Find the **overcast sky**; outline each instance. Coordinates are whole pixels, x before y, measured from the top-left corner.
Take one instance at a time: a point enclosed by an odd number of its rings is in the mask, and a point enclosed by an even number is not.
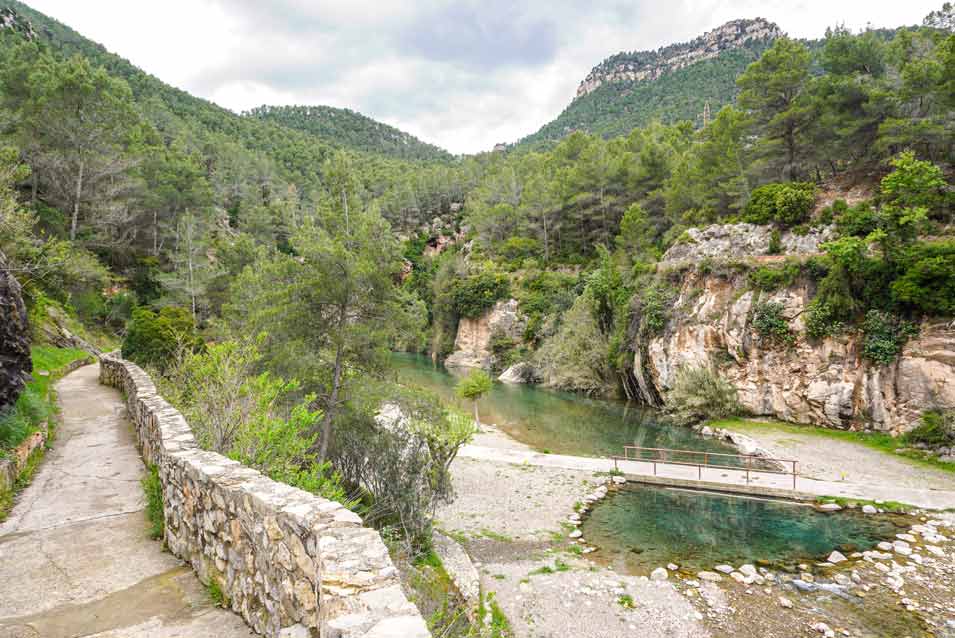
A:
[[[573,2],[559,0],[444,2],[433,0],[165,0],[161,2],[138,0],[27,0],[32,7],[54,17],[168,83],[237,111],[263,104],[325,104],[359,111],[459,154],[491,149],[495,142],[513,142],[556,117],[571,100],[580,81],[600,60],[621,50],[643,50],[688,40],[733,18],[766,17],[794,37],[820,37],[828,25],[843,24],[854,29],[919,23],[928,12],[941,6],[942,0],[596,0]]]

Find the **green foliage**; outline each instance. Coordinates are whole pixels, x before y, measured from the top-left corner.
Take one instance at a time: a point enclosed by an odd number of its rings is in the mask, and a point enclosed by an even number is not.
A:
[[[919,208],[935,212],[944,200],[944,190],[947,184],[941,169],[931,162],[917,159],[913,152],[907,151],[892,159],[890,163],[894,170],[881,181],[881,193],[886,204],[900,208],[915,209]]]
[[[455,388],[456,393],[462,398],[473,401],[476,401],[492,389],[492,381],[489,375],[485,371],[478,369],[471,371],[468,375],[460,379]]]
[[[507,276],[490,268],[483,268],[477,272],[454,282],[450,291],[454,310],[459,317],[477,318],[493,307],[497,301],[505,298],[509,295],[510,285]]]
[[[735,387],[710,368],[703,366],[684,366],[677,373],[673,386],[667,396],[667,406],[675,420],[683,424],[691,424],[702,420],[726,418],[737,414],[741,411]]]
[[[228,598],[217,579],[213,575],[206,586],[206,589],[209,597],[214,606],[224,608],[228,606]]]
[[[33,380],[28,383],[13,406],[0,414],[0,457],[7,451],[14,448],[35,432],[45,428],[47,421],[57,410],[52,393],[52,385],[68,365],[78,360],[87,358],[91,355],[81,350],[57,348],[49,346],[32,346],[31,357],[33,364]]]
[[[184,308],[170,306],[161,309],[158,313],[143,307],[133,309],[122,348],[122,356],[145,367],[152,367],[164,372],[173,361],[174,355],[183,350],[198,350],[202,348],[202,342],[197,334],[192,315]]]
[[[588,287],[576,300],[564,315],[560,327],[555,334],[545,340],[537,354],[537,366],[547,386],[560,389],[576,391],[591,395],[607,394],[613,384],[614,374],[610,364],[610,339],[600,328],[597,318],[597,303]]]
[[[675,296],[675,291],[659,283],[654,283],[640,294],[640,310],[642,319],[641,326],[641,334],[649,337],[661,334],[666,326]]]
[[[412,555],[431,545],[431,520],[438,506],[450,502],[454,494],[449,468],[460,448],[472,438],[476,430],[474,421],[460,413],[448,411],[433,394],[413,388],[377,385],[365,388],[350,401],[342,417],[346,419],[334,441],[333,456],[346,484],[367,491],[370,503],[361,513],[366,524],[399,529],[406,545],[405,550]]]
[[[795,341],[795,336],[790,329],[788,321],[784,315],[784,307],[779,302],[763,302],[756,305],[753,316],[752,324],[762,341],[769,343],[779,343],[791,346]]]
[[[554,120],[519,142],[519,148],[539,149],[565,137],[568,131],[586,131],[606,137],[625,135],[635,128],[646,126],[655,120],[670,123],[698,120],[707,102],[715,114],[723,106],[731,104],[737,92],[734,79],[767,47],[766,42],[750,41],[742,48],[723,51],[716,58],[703,61],[663,75],[650,82],[608,82],[584,96],[577,98]],[[617,55],[602,63],[608,65],[616,63]],[[647,54],[641,51],[637,56]]]
[[[257,343],[227,341],[211,345],[202,352],[183,352],[159,383],[165,397],[182,412],[192,429],[200,446],[222,453],[262,472],[273,479],[348,505],[339,476],[332,471],[329,464],[318,460],[315,450],[318,437],[317,425],[323,413],[312,408],[314,395],[294,401],[300,385],[295,381],[285,381],[265,373],[256,374],[255,370],[262,360]]]
[[[774,228],[771,233],[769,245],[767,252],[770,255],[777,255],[782,253],[781,235],[779,229]]]
[[[792,262],[787,262],[781,266],[760,266],[749,271],[748,275],[749,283],[754,289],[769,292],[793,285],[800,274],[800,267],[798,263]]]
[[[903,273],[891,284],[892,297],[903,306],[924,314],[946,316],[955,315],[955,240],[918,244],[910,248],[903,259]]]
[[[798,225],[807,221],[815,201],[815,187],[813,183],[799,182],[765,184],[753,191],[744,211],[743,220],[750,223],[759,224],[776,223],[786,228]]]
[[[904,436],[906,442],[912,444],[920,444],[934,448],[955,446],[955,412],[946,412],[926,411],[921,416],[921,424]]]
[[[838,202],[833,206],[835,224],[842,236],[866,237],[878,228],[879,220],[877,213],[869,202],[861,202],[851,207],[845,205],[837,206]]]
[[[447,151],[426,143],[409,134],[348,109],[342,109],[326,106],[266,106],[256,107],[243,115],[264,121],[277,123],[288,128],[303,131],[348,147],[370,153],[412,160],[448,160],[452,158]]]
[[[893,362],[899,355],[906,341],[917,334],[918,330],[913,324],[899,319],[879,310],[869,310],[866,315],[862,325],[862,329],[864,334],[863,355],[874,362],[883,365],[887,365]]]
[[[164,503],[162,491],[162,485],[157,466],[150,466],[141,480],[141,484],[146,497],[146,507],[145,511],[149,526],[150,537],[155,540],[160,540],[164,538],[165,523],[164,510]]]
[[[839,334],[844,331],[845,325],[840,318],[841,314],[831,302],[827,302],[817,298],[810,303],[805,313],[804,322],[807,335],[814,339],[818,339]]]

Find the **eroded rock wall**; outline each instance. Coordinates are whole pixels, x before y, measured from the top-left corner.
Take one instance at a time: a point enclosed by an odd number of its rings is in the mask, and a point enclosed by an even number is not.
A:
[[[692,268],[683,275],[678,298],[663,333],[635,346],[634,372],[645,400],[652,403],[667,395],[682,365],[711,365],[736,386],[742,405],[753,414],[836,428],[863,428],[899,434],[915,427],[923,410],[955,408],[955,324],[940,320],[924,322],[917,337],[909,340],[897,361],[885,367],[862,358],[862,335],[858,333],[812,341],[804,335],[803,314],[813,294],[805,282],[770,294],[748,290],[745,273],[703,274]],[[797,341],[791,346],[762,343],[751,325],[755,304],[765,301],[780,302]]]
[[[339,504],[278,482],[221,455],[199,449],[186,419],[160,396],[148,376],[134,364],[112,356],[101,358],[101,382],[123,390],[145,462],[157,466],[162,485],[165,513],[165,540],[171,552],[191,564],[203,582],[217,582],[231,609],[240,614],[255,631],[269,637],[312,638],[424,638],[430,636],[422,617],[402,592],[398,574],[377,531],[364,527],[359,517]]]
[[[462,318],[459,322],[455,341],[454,352],[445,360],[445,365],[449,367],[490,369],[491,363],[491,339],[493,334],[499,332],[517,341],[521,339],[526,321],[519,312],[517,300],[498,301],[493,308],[478,318]]]

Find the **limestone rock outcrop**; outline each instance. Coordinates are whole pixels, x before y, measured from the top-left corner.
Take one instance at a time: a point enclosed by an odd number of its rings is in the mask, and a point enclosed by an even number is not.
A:
[[[687,261],[697,261],[704,258],[724,259],[728,257],[737,258],[766,256],[769,251],[772,233],[772,227],[768,225],[757,225],[746,223],[714,225],[702,229],[694,228],[687,230],[683,237],[668,249],[661,261],[665,264]],[[806,233],[798,234],[788,230],[780,235],[781,251],[788,255],[805,255],[819,253],[821,244],[834,238],[832,226],[813,228]]]
[[[527,320],[520,314],[517,300],[498,301],[492,309],[477,318],[460,318],[456,336],[454,351],[444,362],[447,367],[490,369],[492,359],[491,344],[492,335],[501,334],[516,341],[521,339]]]
[[[516,384],[535,383],[539,378],[539,374],[532,364],[525,362],[519,362],[508,367],[497,379],[504,383]]]
[[[915,428],[924,410],[955,408],[955,325],[941,320],[923,322],[919,334],[905,345],[900,357],[890,365],[880,366],[862,357],[862,334],[854,333],[813,341],[805,336],[802,316],[813,294],[805,282],[773,293],[758,293],[747,289],[744,273],[704,274],[692,268],[683,275],[678,297],[663,333],[635,346],[634,372],[643,398],[650,403],[664,402],[679,369],[685,365],[711,365],[736,386],[741,404],[753,414],[836,428],[870,429],[896,434]],[[796,339],[791,347],[761,344],[751,324],[755,304],[766,301],[779,302]]]
[[[753,41],[767,41],[780,37],[782,32],[777,25],[761,18],[751,20],[745,19],[731,21],[687,43],[671,45],[654,51],[643,51],[618,54],[609,58],[593,69],[578,87],[576,95],[580,97],[592,92],[607,83],[648,81],[656,79],[665,74],[704,60],[714,58],[724,51],[741,47]]]
[[[27,315],[19,283],[7,266],[6,258],[0,252],[0,410],[14,403],[23,389],[32,369],[30,350],[31,338]]]

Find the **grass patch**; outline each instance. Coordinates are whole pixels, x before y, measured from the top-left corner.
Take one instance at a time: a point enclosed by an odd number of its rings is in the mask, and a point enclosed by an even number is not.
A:
[[[141,483],[146,496],[146,515],[150,525],[149,533],[151,538],[155,540],[160,540],[164,538],[164,507],[162,491],[162,486],[157,467],[154,465],[149,467],[146,475],[142,478]]]
[[[742,433],[758,433],[767,430],[779,431],[802,436],[806,435],[858,444],[903,460],[915,465],[941,470],[955,474],[955,463],[943,462],[930,453],[909,448],[905,437],[895,437],[884,433],[837,430],[808,425],[796,424],[777,421],[758,421],[742,418],[731,418],[707,422],[711,427],[726,429]]]
[[[570,566],[559,559],[556,559],[553,566],[547,565],[542,566],[529,572],[528,576],[551,574],[559,572],[565,572],[570,570]]]
[[[513,539],[507,535],[501,534],[485,528],[481,530],[481,535],[486,538],[492,540],[499,542],[506,542],[508,543],[513,541]]]
[[[209,597],[215,606],[225,608],[228,604],[228,599],[226,595],[223,591],[217,580],[213,578],[207,585],[206,588]]]
[[[434,551],[429,550],[416,556],[412,562],[413,568],[408,574],[407,582],[411,590],[410,598],[419,608],[426,620],[429,630],[436,636],[462,637],[470,635],[470,624],[466,615],[466,609],[450,577],[446,571],[440,558]]]
[[[493,591],[485,595],[482,595],[478,611],[480,635],[489,638],[510,638],[515,635],[507,618],[497,603]],[[489,624],[485,627],[486,619],[490,615]]]
[[[634,600],[632,596],[628,594],[625,594],[618,596],[617,601],[618,604],[626,609],[634,609],[636,605]]]
[[[89,354],[82,350],[57,348],[46,346],[35,346],[30,349],[33,363],[33,380],[26,385],[13,407],[0,416],[0,456],[19,445],[31,435],[45,426],[48,419],[56,413],[55,396],[52,390],[53,383],[60,377],[67,366],[75,361],[89,358]]]

